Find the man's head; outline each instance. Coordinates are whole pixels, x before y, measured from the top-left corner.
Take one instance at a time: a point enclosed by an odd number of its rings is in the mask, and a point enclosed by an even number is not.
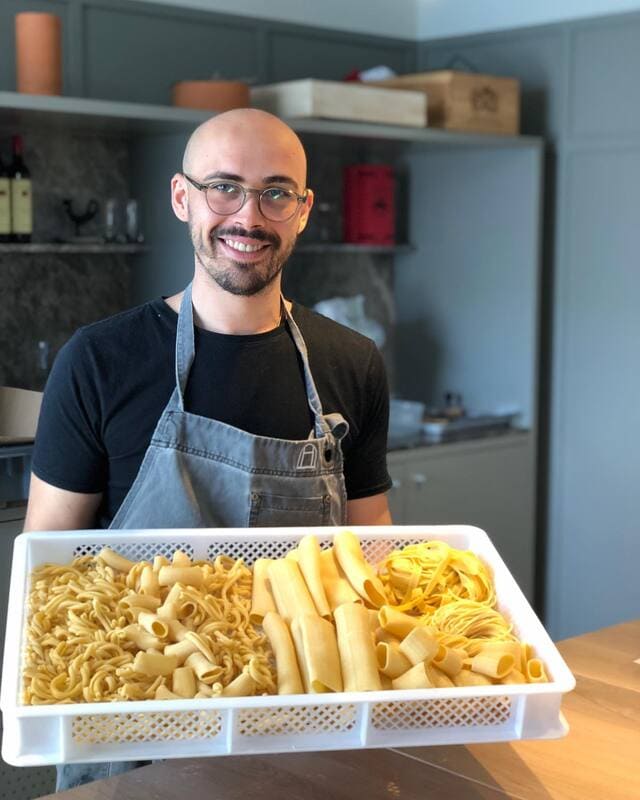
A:
[[[283,265],[291,253],[298,235],[306,226],[314,195],[306,190],[306,157],[300,140],[290,128],[275,116],[256,109],[237,109],[212,118],[197,128],[190,138],[184,153],[182,174],[178,173],[172,178],[172,206],[177,218],[188,223],[198,265],[225,290],[238,295],[256,294],[280,276]],[[196,187],[193,182],[211,187],[205,190]],[[259,196],[260,191],[268,188],[275,190]],[[277,207],[282,202],[287,209],[281,212]],[[278,189],[294,194],[287,196]]]

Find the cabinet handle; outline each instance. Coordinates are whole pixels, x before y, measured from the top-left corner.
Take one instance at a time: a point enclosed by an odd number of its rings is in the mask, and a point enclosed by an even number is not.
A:
[[[427,483],[427,479],[425,475],[420,473],[412,474],[412,480],[414,484],[418,487],[423,487]]]

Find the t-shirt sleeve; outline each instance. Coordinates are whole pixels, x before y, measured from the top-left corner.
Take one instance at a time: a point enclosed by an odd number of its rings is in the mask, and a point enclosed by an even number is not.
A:
[[[80,330],[62,347],[55,361],[46,386],[41,408],[33,451],[32,470],[38,478],[59,488],[82,493],[96,493],[104,490],[107,482],[107,458],[101,442],[101,410],[95,377],[95,368],[85,336]]]
[[[345,469],[345,481],[348,500],[364,498],[387,491],[391,488],[392,482],[388,472],[386,459],[389,412],[389,395],[387,378],[383,359],[377,347],[373,344],[364,386],[365,397],[361,427],[349,453]]]

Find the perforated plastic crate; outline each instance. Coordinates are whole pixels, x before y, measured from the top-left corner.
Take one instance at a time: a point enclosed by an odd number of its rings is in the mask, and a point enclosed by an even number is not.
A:
[[[304,535],[314,532],[323,546],[329,545],[337,528],[297,528],[142,531],[95,531],[24,534],[17,538],[14,550],[1,697],[4,731],[1,756],[10,764],[26,766],[58,763],[190,757],[235,754],[449,744],[560,737],[568,730],[560,710],[561,696],[575,687],[575,680],[484,531],[469,526],[351,527],[359,535],[366,558],[376,564],[392,549],[433,538],[476,553],[493,571],[499,609],[514,623],[517,636],[533,645],[537,656],[544,660],[551,682],[539,684],[350,693],[28,706],[21,704],[21,652],[26,620],[27,579],[33,569],[44,562],[69,563],[75,556],[97,552],[106,544],[132,560],[150,559],[158,553],[170,556],[177,547],[197,559],[211,559],[223,553],[252,564],[257,557],[282,557]]]

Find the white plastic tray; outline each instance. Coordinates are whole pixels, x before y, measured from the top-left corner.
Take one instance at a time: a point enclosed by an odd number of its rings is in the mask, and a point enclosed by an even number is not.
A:
[[[252,563],[258,557],[281,557],[305,534],[314,533],[322,544],[329,544],[337,528],[303,528],[52,532],[24,534],[15,539],[0,704],[3,717],[2,758],[16,766],[119,760],[136,760],[240,754],[452,744],[560,737],[568,730],[560,709],[561,696],[574,688],[575,680],[484,531],[467,526],[350,527],[359,535],[366,558],[374,564],[396,547],[430,539],[440,539],[454,547],[475,551],[493,570],[499,609],[515,623],[517,636],[532,644],[546,666],[551,682],[544,684],[303,695],[29,706],[21,705],[21,658],[30,572],[44,562],[69,563],[75,556],[98,552],[104,543],[133,560],[148,559],[159,553],[169,556],[178,547],[197,559],[212,558],[221,553]]]

